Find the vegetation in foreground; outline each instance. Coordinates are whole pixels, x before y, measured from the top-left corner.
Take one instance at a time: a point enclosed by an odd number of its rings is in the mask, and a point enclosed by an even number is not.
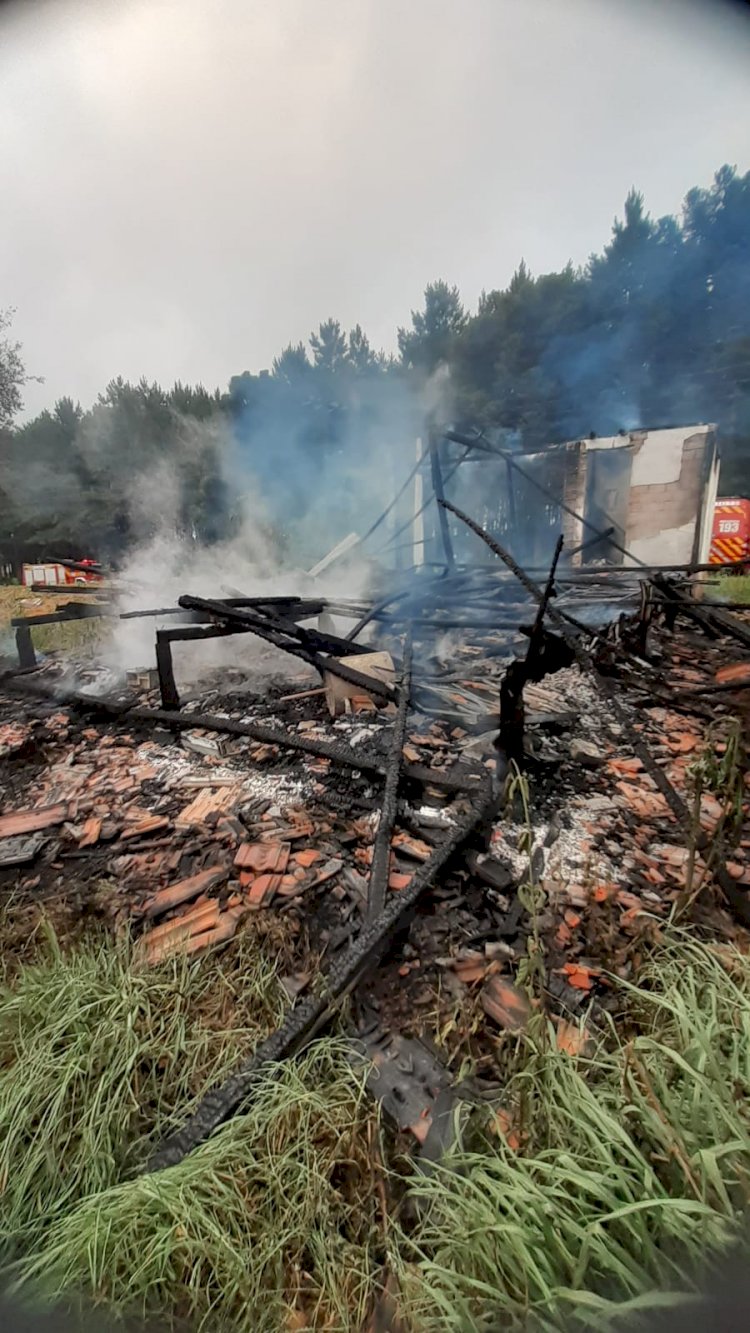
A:
[[[708,587],[707,595],[709,600],[721,603],[732,602],[743,602],[750,605],[750,575],[732,575],[723,576],[719,578]]]
[[[182,1316],[200,1329],[361,1329],[388,1274],[407,1328],[420,1330],[534,1326],[552,1329],[581,1321],[599,1329],[625,1311],[681,1299],[703,1260],[733,1240],[746,1205],[750,1162],[750,961],[728,946],[705,946],[677,933],[642,973],[639,988],[622,985],[623,1013],[588,1055],[573,1057],[558,1049],[544,1021],[506,1053],[509,1076],[502,1111],[476,1110],[460,1151],[429,1174],[408,1174],[337,1038],[319,1041],[302,1059],[273,1073],[249,1108],[182,1164],[155,1176],[137,1175],[149,1146],[279,1018],[283,993],[256,937],[244,936],[221,958],[136,972],[126,952],[93,941],[63,954],[51,939],[48,959],[22,968],[0,995],[0,1172],[6,1264],[22,1293],[69,1300],[78,1295],[114,1312],[148,1312],[166,1321]]]
[[[16,617],[49,614],[71,601],[90,600],[77,593],[75,587],[63,593],[36,593],[27,587],[17,584],[0,585],[0,652],[15,658],[15,642],[11,622]],[[79,654],[93,649],[100,645],[105,634],[107,621],[93,619],[38,626],[33,629],[34,646],[41,654],[74,651]]]

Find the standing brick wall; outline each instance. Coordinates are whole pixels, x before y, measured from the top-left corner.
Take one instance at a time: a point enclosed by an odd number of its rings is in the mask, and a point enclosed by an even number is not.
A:
[[[683,446],[679,478],[672,482],[631,487],[629,500],[626,544],[639,540],[658,536],[662,531],[681,527],[698,518],[704,482],[707,451],[714,446],[711,433],[702,432],[688,437]],[[649,447],[647,438],[641,447]]]

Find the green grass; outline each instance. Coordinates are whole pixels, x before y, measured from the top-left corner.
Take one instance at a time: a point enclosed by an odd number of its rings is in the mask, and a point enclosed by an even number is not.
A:
[[[400,1310],[410,1330],[559,1327],[573,1319],[600,1329],[628,1309],[649,1307],[688,1290],[697,1264],[730,1243],[746,1204],[750,1174],[750,962],[734,950],[711,950],[680,933],[659,950],[637,989],[620,984],[625,1012],[601,1034],[595,1053],[575,1060],[557,1050],[544,1023],[519,1044],[503,1100],[522,1142],[520,1154],[487,1131],[488,1111],[476,1111],[462,1150],[429,1174],[416,1174],[392,1154],[390,1176],[380,1176],[379,1121],[337,1039],[319,1040],[302,1059],[273,1071],[247,1110],[179,1165],[152,1177],[136,1173],[151,1144],[276,1021],[282,1001],[272,969],[252,936],[218,958],[135,973],[126,953],[88,945],[22,970],[0,997],[0,1140],[5,1244],[19,1246],[12,1272],[22,1291],[71,1300],[76,1293],[116,1312],[148,1312],[167,1326],[177,1316],[204,1330],[362,1329],[386,1269],[398,1278]],[[394,1207],[405,1187],[412,1197],[412,1212]]]
[[[731,1240],[747,1203],[750,1174],[750,963],[738,954],[730,954],[731,975],[721,957],[683,935],[660,952],[638,988],[625,987],[632,1034],[628,1040],[612,1027],[592,1058],[572,1060],[550,1045],[531,1047],[506,1093],[525,1141],[523,1155],[490,1143],[459,1155],[420,1184],[424,1222],[410,1241],[411,1261],[401,1270],[415,1327],[438,1330],[523,1325],[532,1314],[537,1327],[556,1328],[567,1317],[599,1329],[630,1310],[659,1305],[688,1289],[701,1263]]]
[[[368,1258],[374,1208],[367,1152],[376,1115],[336,1041],[318,1043],[306,1059],[269,1078],[248,1114],[237,1118],[178,1168],[153,1177],[137,1174],[157,1140],[183,1120],[198,1096],[221,1079],[278,1022],[287,1002],[257,937],[250,932],[223,955],[191,963],[173,961],[150,971],[133,969],[127,952],[100,941],[62,953],[51,937],[49,959],[23,968],[0,994],[0,1176],[3,1247],[21,1289],[67,1300],[79,1291],[112,1309],[194,1317],[205,1327],[246,1327],[248,1308],[258,1312],[253,1328],[278,1328],[284,1310],[299,1301],[338,1325],[363,1310],[372,1276]]]
[[[151,971],[132,969],[127,951],[102,938],[63,954],[50,932],[48,959],[20,970],[13,984],[0,991],[0,1176],[3,1203],[0,1238],[4,1244],[33,1242],[46,1221],[63,1213],[82,1196],[106,1188],[137,1168],[157,1134],[163,1133],[203,1089],[208,1078],[230,1070],[239,1056],[272,1028],[283,1010],[283,997],[271,967],[249,942],[232,955],[232,965],[175,962]],[[238,970],[248,967],[237,1006]]]
[[[719,576],[714,584],[713,578],[709,575],[711,583],[706,590],[707,600],[718,602],[743,602],[750,603],[750,575],[729,575]]]
[[[35,593],[32,589],[16,584],[0,588],[0,636],[3,652],[11,656],[15,654],[14,634],[10,624],[12,617],[31,617],[35,615],[51,613],[71,601],[91,601],[90,597],[77,591],[74,586],[62,593]],[[111,622],[107,619],[93,618],[32,627],[33,643],[40,653],[58,652],[94,653],[111,631]]]
[[[35,627],[32,632],[34,645],[42,653],[61,652],[94,653],[111,631],[111,621],[96,618],[70,621]]]

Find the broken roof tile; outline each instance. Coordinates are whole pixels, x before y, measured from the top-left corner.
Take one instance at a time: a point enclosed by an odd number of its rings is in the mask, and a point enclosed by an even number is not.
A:
[[[268,904],[281,887],[282,883],[282,874],[265,873],[255,877],[252,884],[245,894],[245,900],[252,909],[257,910]]]
[[[67,817],[68,811],[67,804],[56,804],[34,809],[17,811],[0,816],[0,838],[19,836],[52,827],[63,823]]]
[[[494,975],[487,980],[480,994],[480,1001],[485,1012],[499,1026],[509,1031],[520,1031],[525,1027],[531,1014],[530,1002],[525,992],[508,980],[498,975]]]
[[[271,841],[267,842],[243,843],[238,849],[234,861],[235,867],[240,870],[258,873],[272,873],[283,874],[286,870],[290,855],[290,842]]]
[[[208,868],[194,875],[179,881],[158,891],[145,906],[145,915],[151,919],[217,886],[227,878],[227,871],[224,866],[217,865]]]
[[[175,823],[177,828],[196,826],[204,824],[209,816],[226,812],[232,809],[239,801],[242,792],[238,783],[236,786],[213,789],[207,786],[176,816]]]

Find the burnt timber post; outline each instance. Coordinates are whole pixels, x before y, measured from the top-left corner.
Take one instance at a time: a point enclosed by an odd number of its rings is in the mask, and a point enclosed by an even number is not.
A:
[[[180,699],[175,680],[171,644],[171,636],[169,630],[157,630],[156,637],[156,662],[158,674],[162,708],[166,710],[180,710]]]
[[[454,554],[447,513],[441,502],[445,499],[443,476],[439,448],[439,440],[434,430],[430,430],[429,445],[433,490],[438,503],[438,514],[443,548],[447,567],[452,571],[455,563]]]
[[[19,667],[24,670],[36,668],[37,663],[30,626],[26,625],[17,625],[15,631],[15,638]]]

